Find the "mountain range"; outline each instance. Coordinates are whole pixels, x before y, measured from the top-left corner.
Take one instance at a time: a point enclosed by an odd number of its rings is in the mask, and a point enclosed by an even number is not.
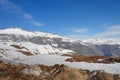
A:
[[[56,34],[45,33],[36,31],[27,31],[17,28],[10,28],[6,29],[0,30],[0,80],[51,80],[120,80],[120,53],[120,40],[118,39],[93,39],[79,40],[73,39],[66,37],[60,36]]]
[[[12,48],[16,46],[20,46],[18,47],[21,48],[26,49],[26,51],[30,51],[32,55],[33,54],[61,54],[69,52],[74,52],[80,54],[93,56],[97,55],[104,56],[114,56],[119,57],[120,55],[120,39],[93,39],[79,40],[73,39],[66,37],[60,36],[56,34],[45,33],[37,31],[33,31],[33,32],[23,30],[19,28],[10,28],[6,29],[0,30],[0,43],[2,46],[0,46],[1,48],[2,49],[3,46],[7,47]],[[2,51],[2,50],[1,51],[0,49],[1,53]],[[0,54],[2,55],[4,54]]]

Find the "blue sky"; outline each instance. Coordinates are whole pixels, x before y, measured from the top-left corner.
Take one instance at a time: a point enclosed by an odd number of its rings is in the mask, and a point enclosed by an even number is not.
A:
[[[120,38],[120,0],[0,0],[0,29],[2,29],[12,27],[17,27],[21,28],[25,30],[32,31],[39,31],[53,33],[58,33],[59,35],[68,36],[76,38]]]

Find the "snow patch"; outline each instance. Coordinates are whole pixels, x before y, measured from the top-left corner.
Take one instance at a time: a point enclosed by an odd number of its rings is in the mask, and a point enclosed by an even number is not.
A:
[[[120,66],[120,63],[109,64],[99,63],[94,63],[80,62],[70,62],[64,61],[68,58],[71,58],[69,57],[57,55],[41,55],[39,56],[30,56],[23,59],[22,62],[20,61],[15,61],[16,63],[22,63],[30,65],[43,64],[48,66],[52,66],[56,64],[63,64],[68,66],[71,67],[79,69],[86,69],[92,71],[99,70],[103,70],[108,73],[116,74],[120,74],[120,68],[119,70]]]
[[[39,76],[42,71],[40,68],[41,67],[32,67],[28,69],[29,68],[27,68],[22,71],[22,73],[27,74],[36,75],[34,76]]]

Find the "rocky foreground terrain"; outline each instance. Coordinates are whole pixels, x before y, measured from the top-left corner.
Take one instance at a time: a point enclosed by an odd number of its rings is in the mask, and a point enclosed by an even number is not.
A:
[[[83,69],[69,68],[71,67],[66,66],[63,64],[56,64],[53,66],[48,66],[41,64],[34,65],[30,66],[31,65],[21,64],[22,63],[19,64],[9,63],[5,61],[4,63],[4,61],[0,61],[0,80],[120,80],[120,74],[113,74],[107,73],[103,70],[97,70],[91,71]],[[86,61],[88,61],[90,60],[91,63],[91,59],[86,59]],[[111,61],[108,61],[108,57],[106,60],[111,63]],[[100,59],[102,57],[96,57]],[[112,59],[110,58],[109,58],[110,60]],[[120,62],[120,57],[119,60]],[[115,60],[114,62],[116,62]],[[93,65],[92,67],[94,67]],[[103,57],[102,58],[103,60]]]

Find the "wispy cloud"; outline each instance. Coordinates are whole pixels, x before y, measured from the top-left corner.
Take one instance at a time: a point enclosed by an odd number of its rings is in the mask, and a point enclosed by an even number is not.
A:
[[[85,34],[89,31],[91,31],[87,28],[79,28],[72,27],[64,29],[71,33],[67,34],[69,35],[64,35],[67,37],[77,39],[85,39],[89,37],[88,35],[82,35]]]
[[[0,7],[1,7],[8,12],[14,14],[16,14],[22,17],[27,20],[31,23],[36,26],[43,26],[44,24],[35,20],[34,19],[32,15],[26,12],[22,9],[21,8],[21,7],[15,4],[9,0],[0,0]]]
[[[90,31],[86,28],[76,28],[72,30],[73,32],[78,33],[84,33],[88,31]]]
[[[25,19],[32,20],[33,18],[33,16],[27,13],[24,13],[23,16]]]
[[[38,26],[43,26],[44,24],[43,23],[32,20],[31,22],[35,25]]]
[[[105,30],[99,33],[93,34],[90,35],[90,33],[88,37],[88,35],[78,34],[74,33],[69,35],[65,35],[68,37],[78,39],[84,39],[97,38],[120,38],[120,25],[114,25],[112,26],[108,26],[104,29]],[[89,29],[84,30],[83,28],[83,31],[82,30],[81,28],[80,31],[81,32],[87,32]],[[78,31],[73,31],[75,32],[79,32],[79,28]],[[92,31],[92,30],[91,29],[91,31]]]
[[[87,28],[80,28],[72,27],[68,27],[70,28],[66,28],[63,30],[76,34],[80,34],[88,32],[90,30]]]
[[[112,25],[114,26],[110,26],[105,29],[105,31],[104,31],[93,36],[93,37],[98,38],[96,37],[101,38],[118,38],[119,37],[120,39],[120,25]]]
[[[90,37],[86,35],[73,34],[69,35],[64,36],[67,37],[74,39],[89,39]]]

